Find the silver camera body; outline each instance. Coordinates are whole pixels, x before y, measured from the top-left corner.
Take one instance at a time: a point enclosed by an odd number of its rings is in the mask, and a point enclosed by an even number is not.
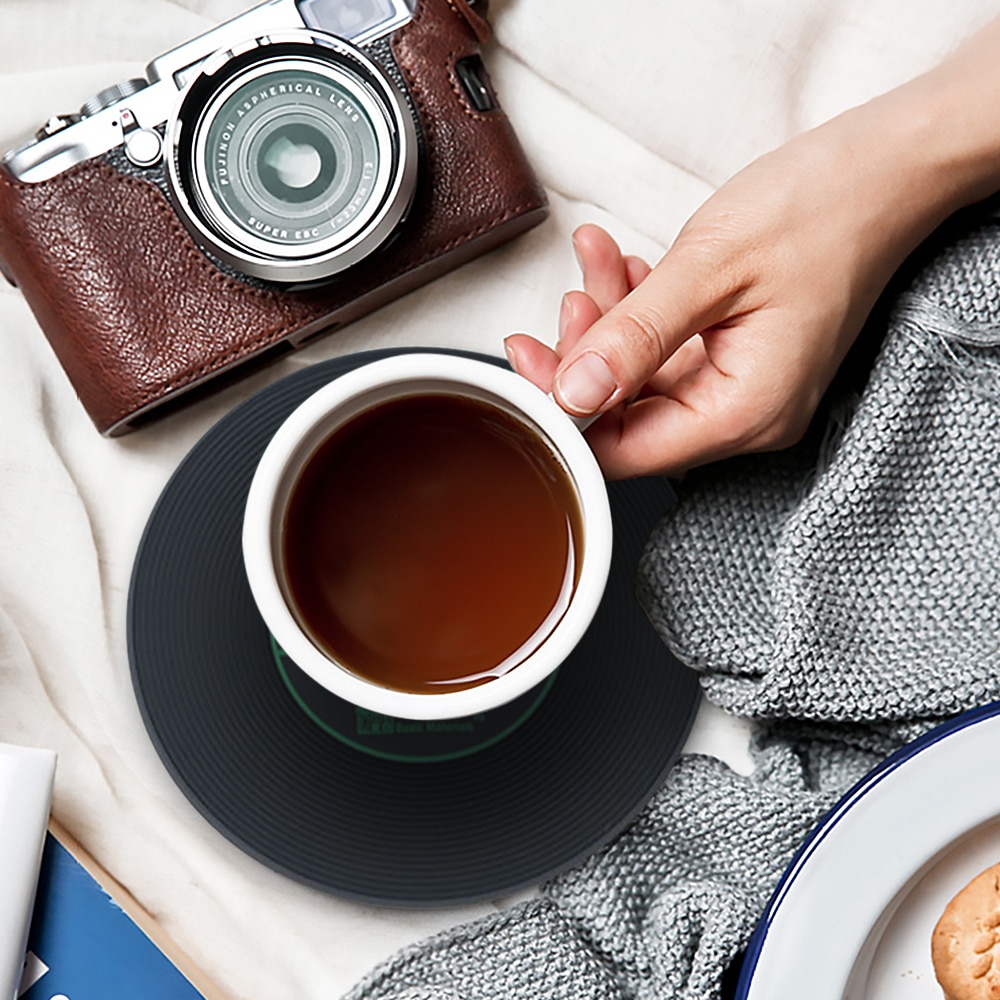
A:
[[[84,161],[107,154],[121,154],[125,168],[154,178],[166,191],[179,218],[207,254],[241,274],[271,282],[294,284],[325,280],[364,259],[388,239],[408,211],[416,186],[419,135],[416,118],[389,58],[373,58],[372,51],[412,18],[415,0],[269,0],[150,61],[144,78],[126,80],[96,94],[75,113],[51,118],[29,143],[5,154],[2,164],[15,179],[28,184],[46,181]]]

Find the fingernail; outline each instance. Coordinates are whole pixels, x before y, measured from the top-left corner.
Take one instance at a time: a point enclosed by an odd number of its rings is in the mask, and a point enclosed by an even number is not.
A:
[[[573,311],[572,301],[568,295],[564,295],[561,302],[559,314],[558,325],[557,342],[561,342],[572,317]]]
[[[504,339],[504,349],[509,362],[513,370],[516,372],[518,371],[517,358],[516,352],[508,339]]]
[[[617,382],[606,361],[597,352],[587,351],[582,354],[557,376],[554,386],[555,395],[572,411],[579,414],[589,414],[594,412],[613,395],[617,387]]]

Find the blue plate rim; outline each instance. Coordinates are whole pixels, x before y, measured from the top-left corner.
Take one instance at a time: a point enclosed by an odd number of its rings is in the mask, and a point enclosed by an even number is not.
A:
[[[937,726],[898,749],[853,785],[818,821],[790,861],[772,893],[746,949],[735,989],[734,1000],[746,1000],[774,917],[790,887],[806,867],[810,858],[818,849],[829,834],[851,809],[859,801],[902,765],[908,761],[959,732],[1000,715],[1000,700],[968,710]]]

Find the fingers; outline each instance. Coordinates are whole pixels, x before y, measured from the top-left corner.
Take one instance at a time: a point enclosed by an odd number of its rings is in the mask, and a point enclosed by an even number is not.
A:
[[[625,259],[626,274],[630,292],[647,278],[651,271],[651,267],[646,261],[639,257],[629,255]]]
[[[647,277],[651,269],[645,261],[635,255],[624,256],[617,244],[607,232],[598,226],[587,224],[579,227],[573,234],[573,246],[583,274],[585,290],[598,306],[601,312],[607,312]]]
[[[700,335],[695,334],[683,343],[646,383],[641,395],[660,394],[670,395],[681,381],[689,382],[694,373],[700,370],[709,361],[705,343]]]
[[[585,415],[602,412],[637,394],[663,365],[692,335],[717,323],[729,314],[739,290],[720,287],[717,276],[707,272],[700,255],[673,249],[617,302],[609,307],[567,351],[553,376],[552,391],[558,402],[571,413]],[[612,253],[618,250],[608,236],[598,237],[591,226],[586,234],[578,232],[577,245],[585,272],[585,287],[598,306],[608,303],[608,295],[632,284],[629,275],[639,277],[644,269],[637,263],[630,264],[618,252],[617,263],[612,265]]]
[[[526,378],[545,392],[550,392],[554,375],[560,360],[559,355],[551,348],[527,334],[514,334],[507,337],[504,342],[505,351],[512,368],[520,375]]]
[[[739,389],[730,378],[717,371],[709,362],[680,376],[669,393],[651,395],[614,411],[592,425],[588,431],[588,440],[606,476],[611,479],[655,474],[680,475],[691,468],[741,452],[746,449],[745,432],[751,422],[749,414],[744,414],[738,398]]]
[[[645,261],[635,256],[624,256],[614,239],[601,227],[594,225],[583,225],[573,233],[573,244],[583,275],[585,292],[571,292],[564,296],[560,314],[558,353],[562,358],[572,351],[589,328],[647,278],[651,269]],[[599,366],[589,377],[600,378],[601,372]]]
[[[659,391],[616,409],[588,428],[587,438],[607,477],[613,479],[660,473],[678,475],[689,468],[736,453],[745,447],[744,433],[752,424],[751,414],[742,415],[734,379],[718,371],[706,357],[699,337],[690,339],[652,383]],[[525,334],[513,334],[504,343],[514,370],[548,392],[560,360],[558,352]],[[571,341],[580,334],[571,320],[566,337]],[[730,413],[728,421],[719,416]]]
[[[566,294],[561,303],[559,319],[559,337],[555,348],[550,348],[533,337],[519,333],[508,336],[503,342],[511,367],[519,374],[527,378],[546,392],[551,391],[553,377],[563,354],[574,346],[585,332],[601,315],[599,308],[587,294],[581,291],[571,291]]]
[[[707,330],[731,313],[733,296],[707,275],[704,262],[687,253],[668,254],[654,270],[638,257],[624,255],[610,235],[596,226],[583,226],[574,233],[574,244],[583,274],[584,290],[567,292],[560,306],[558,341],[553,349],[524,334],[514,334],[504,342],[513,368],[556,398],[570,412],[583,415],[599,412],[606,416],[588,429],[588,438],[607,476],[614,478],[665,472],[671,474],[739,450],[746,423],[734,418],[731,433],[720,433],[719,414],[739,411],[739,382],[713,365],[699,331]]]
[[[570,291],[564,295],[560,308],[559,327],[559,335],[556,351],[560,358],[573,349],[583,335],[602,316],[602,311],[592,297],[582,291]]]
[[[632,290],[624,258],[618,245],[606,231],[595,225],[583,225],[572,234],[573,245],[584,278],[584,289],[598,307],[601,313],[607,312]]]

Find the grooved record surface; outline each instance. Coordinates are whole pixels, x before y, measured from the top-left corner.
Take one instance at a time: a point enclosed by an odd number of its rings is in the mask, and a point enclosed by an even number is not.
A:
[[[698,702],[697,677],[673,658],[650,625],[634,596],[635,566],[652,528],[672,500],[668,484],[658,479],[609,484],[615,539],[610,582],[593,624],[531,716],[501,740],[460,758],[427,762],[372,755],[335,738],[304,711],[282,679],[244,576],[240,539],[243,506],[257,460],[277,426],[302,399],[341,372],[396,351],[378,351],[323,362],[287,377],[248,399],[213,427],[182,462],[154,509],[136,557],[129,598],[128,641],[134,687],[147,729],[167,769],[204,817],[235,844],[273,869],[314,887],[372,902],[406,906],[443,905],[488,898],[540,881],[588,855],[625,827],[658,787],[688,734]]]

